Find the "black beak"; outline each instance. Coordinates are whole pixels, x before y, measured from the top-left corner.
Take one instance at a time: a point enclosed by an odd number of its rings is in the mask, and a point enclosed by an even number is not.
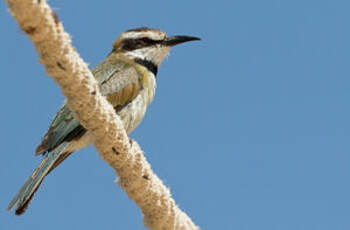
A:
[[[168,37],[164,40],[163,40],[162,44],[166,46],[173,46],[186,42],[192,41],[201,40],[201,39],[197,37],[185,36],[170,36],[172,37]]]

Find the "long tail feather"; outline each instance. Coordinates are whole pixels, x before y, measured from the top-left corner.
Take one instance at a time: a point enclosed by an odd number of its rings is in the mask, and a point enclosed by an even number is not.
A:
[[[27,180],[18,193],[13,199],[10,203],[7,209],[10,210],[17,202],[16,213],[18,215],[24,213],[33,197],[33,196],[38,189],[43,180],[48,173],[52,170],[67,157],[71,154],[65,151],[68,145],[68,142],[64,142],[52,151],[45,156],[39,165],[34,171],[33,173]]]

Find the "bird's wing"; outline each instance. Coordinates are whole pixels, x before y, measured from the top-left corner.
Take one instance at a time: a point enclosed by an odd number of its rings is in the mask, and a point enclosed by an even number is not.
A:
[[[116,58],[107,58],[106,60],[91,70],[99,85],[101,92],[113,106],[117,111],[125,106],[137,96],[141,88],[140,79],[140,71],[132,64],[123,60],[119,60]],[[65,141],[69,141],[81,137],[86,131],[84,127],[74,118],[67,104],[64,104],[56,114],[50,125],[48,130],[35,152],[36,155],[43,154],[52,150]]]

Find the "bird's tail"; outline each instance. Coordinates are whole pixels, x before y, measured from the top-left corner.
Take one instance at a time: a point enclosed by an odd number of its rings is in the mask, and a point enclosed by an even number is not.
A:
[[[71,152],[66,152],[65,150],[69,143],[65,142],[47,154],[45,156],[39,165],[34,171],[33,173],[27,180],[18,193],[13,199],[9,205],[7,209],[10,210],[17,203],[16,211],[16,215],[20,215],[24,213],[33,197],[33,196],[38,189],[40,185],[45,177],[47,175],[59,164],[67,157],[69,156]]]

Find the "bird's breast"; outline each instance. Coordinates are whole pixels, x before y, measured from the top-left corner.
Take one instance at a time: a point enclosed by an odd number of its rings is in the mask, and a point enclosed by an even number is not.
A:
[[[155,77],[150,73],[147,77],[142,80],[142,84],[143,86],[136,97],[129,103],[121,109],[118,113],[123,123],[125,130],[129,133],[136,128],[143,118],[146,112],[148,106],[153,99],[155,91],[156,86],[156,82]]]

